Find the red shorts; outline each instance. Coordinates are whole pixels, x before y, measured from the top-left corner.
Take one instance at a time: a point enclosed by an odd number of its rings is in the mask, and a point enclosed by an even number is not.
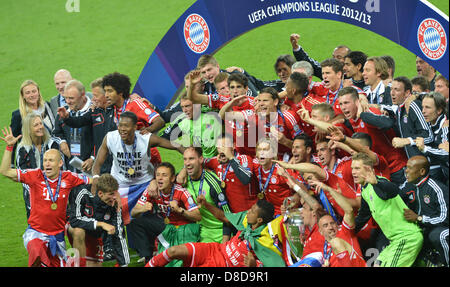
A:
[[[227,267],[226,261],[221,251],[220,243],[213,242],[207,243],[198,242],[194,243],[186,243],[185,246],[187,247],[189,254],[189,259],[184,262],[184,267]]]
[[[47,243],[38,238],[36,238],[29,241],[26,247],[29,255],[28,259],[28,266],[31,266],[39,259],[41,266],[50,267],[65,267],[64,259],[57,255],[55,256],[52,255],[50,250],[47,245]]]
[[[93,236],[88,233],[90,232],[86,232],[85,240],[86,252],[86,260],[97,262],[103,262],[103,243],[101,238],[98,238]],[[67,224],[66,227],[66,235],[68,238],[70,245],[73,246],[73,239],[69,232],[68,233],[68,228],[69,224]]]

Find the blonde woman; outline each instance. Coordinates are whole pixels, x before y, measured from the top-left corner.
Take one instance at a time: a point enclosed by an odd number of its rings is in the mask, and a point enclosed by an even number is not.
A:
[[[22,120],[29,114],[36,114],[41,116],[44,125],[47,130],[51,133],[54,127],[55,120],[50,108],[49,104],[45,102],[40,92],[38,84],[32,80],[25,80],[21,85],[20,89],[19,104],[19,109],[15,110],[12,114],[11,122],[10,126],[14,137],[16,137],[22,133]]]
[[[59,150],[60,143],[60,139],[55,137],[51,137],[50,133],[44,126],[43,120],[40,115],[34,113],[30,113],[23,118],[22,130],[21,132],[22,136],[21,140],[17,147],[16,158],[16,167],[23,170],[26,169],[43,168],[43,156],[46,151],[50,149],[55,149]],[[23,193],[28,219],[31,208],[29,197],[29,186],[23,183]]]

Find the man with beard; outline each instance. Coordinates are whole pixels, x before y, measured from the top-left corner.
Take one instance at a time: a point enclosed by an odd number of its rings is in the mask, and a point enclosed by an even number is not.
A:
[[[205,167],[209,169],[214,170],[221,181],[222,187],[224,187],[229,203],[231,211],[235,213],[247,210],[255,203],[257,190],[254,177],[252,177],[253,163],[253,159],[249,156],[241,154],[233,150],[233,144],[231,138],[227,136],[224,136],[217,140],[217,145],[218,155],[213,158],[205,160]]]
[[[200,235],[200,227],[196,222],[201,220],[200,212],[192,197],[187,190],[180,185],[175,183],[175,169],[171,163],[163,162],[156,167],[155,173],[156,191],[154,195],[150,189],[146,189],[131,213],[134,218],[128,227],[128,231],[135,240],[135,246],[140,256],[145,258],[145,262],[148,262],[152,256],[155,239],[157,236],[159,241],[158,248],[159,253],[172,246],[189,242],[198,242]],[[180,266],[179,262],[173,262],[170,266]],[[159,219],[164,217],[164,223]]]
[[[216,174],[208,170],[203,167],[204,158],[200,147],[188,147],[184,152],[183,156],[185,172],[187,173],[187,183],[185,187],[189,192],[194,200],[197,201],[197,196],[204,195],[209,203],[227,212],[230,212],[227,198],[221,185],[221,181]],[[222,242],[224,235],[228,236],[230,232],[228,228],[224,228],[222,222],[217,219],[205,208],[201,206],[200,211],[202,218],[199,222],[201,226],[200,237],[200,242]]]
[[[405,167],[407,160],[404,150],[396,149],[392,146],[391,140],[396,136],[393,128],[385,131],[379,128],[366,123],[361,117],[361,115],[364,111],[357,91],[352,87],[345,87],[339,93],[339,104],[342,111],[352,130],[352,134],[356,132],[361,132],[369,134],[373,143],[373,151],[378,154],[384,155],[389,165],[391,173],[391,180],[399,185],[400,185],[405,181],[403,169]],[[370,108],[367,112],[371,112],[377,115],[381,115],[381,110],[374,108]]]

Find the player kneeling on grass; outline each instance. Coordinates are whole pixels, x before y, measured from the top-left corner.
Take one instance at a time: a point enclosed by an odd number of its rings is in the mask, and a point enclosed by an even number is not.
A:
[[[155,179],[144,192],[136,205],[130,213],[134,218],[128,227],[128,232],[135,240],[134,244],[136,249],[141,257],[145,257],[146,263],[151,258],[153,251],[155,238],[158,237],[158,252],[162,252],[171,246],[177,245],[189,242],[196,242],[200,240],[200,225],[196,223],[202,218],[198,207],[191,195],[187,190],[180,185],[175,183],[176,176],[174,166],[170,163],[164,162],[156,167],[155,174]],[[182,265],[182,261],[172,261],[167,267],[176,267]]]
[[[6,142],[7,146],[1,162],[0,173],[13,181],[29,185],[30,191],[30,203],[32,207],[30,211],[30,216],[28,219],[28,227],[23,236],[24,245],[28,253],[28,265],[38,267],[38,266],[61,267],[65,266],[66,255],[64,235],[64,228],[66,220],[67,203],[71,189],[79,185],[86,184],[90,184],[90,179],[84,176],[68,171],[60,171],[63,165],[63,161],[59,150],[54,149],[50,149],[45,152],[43,156],[43,169],[27,169],[23,170],[10,168],[11,158],[13,147],[21,136],[13,137],[11,129],[4,128],[2,140]]]
[[[153,267],[164,266],[173,260],[178,259],[183,261],[185,267],[253,267],[257,266],[276,267],[286,266],[280,254],[273,250],[273,242],[269,234],[263,231],[267,228],[267,224],[273,219],[274,211],[273,205],[267,201],[263,200],[259,200],[247,211],[236,213],[225,213],[220,209],[207,202],[204,195],[200,195],[197,199],[198,204],[205,206],[216,218],[227,224],[232,224],[239,232],[225,243],[210,242],[206,243],[201,242],[193,243],[188,243],[171,247],[151,259],[146,266]]]
[[[69,211],[70,215],[69,222],[67,226],[69,241],[73,247],[79,251],[79,267],[101,266],[103,259],[103,242],[109,239],[112,244],[113,254],[117,261],[119,266],[127,266],[130,261],[127,244],[123,230],[124,226],[119,203],[120,199],[118,192],[118,183],[116,179],[109,174],[103,174],[98,178],[97,185],[97,192],[95,196],[86,188],[74,190],[71,193],[69,199]]]

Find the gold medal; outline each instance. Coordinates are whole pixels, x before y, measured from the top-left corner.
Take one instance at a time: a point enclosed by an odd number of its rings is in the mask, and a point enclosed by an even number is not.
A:
[[[322,267],[329,267],[330,265],[329,259],[325,259],[324,263],[323,263]]]
[[[57,208],[57,204],[56,203],[52,203],[51,206],[51,208],[52,210],[56,210]]]
[[[258,195],[257,195],[259,199],[263,199],[264,197],[264,193],[258,193]]]
[[[242,132],[239,130],[237,131],[236,132],[236,137],[241,137],[242,136]]]
[[[226,185],[225,181],[221,181],[221,187],[224,188],[226,187]]]
[[[130,167],[128,170],[128,174],[131,175],[132,175],[136,172],[135,171],[134,169]]]
[[[164,220],[164,222],[166,225],[170,223],[170,220],[167,216]]]

